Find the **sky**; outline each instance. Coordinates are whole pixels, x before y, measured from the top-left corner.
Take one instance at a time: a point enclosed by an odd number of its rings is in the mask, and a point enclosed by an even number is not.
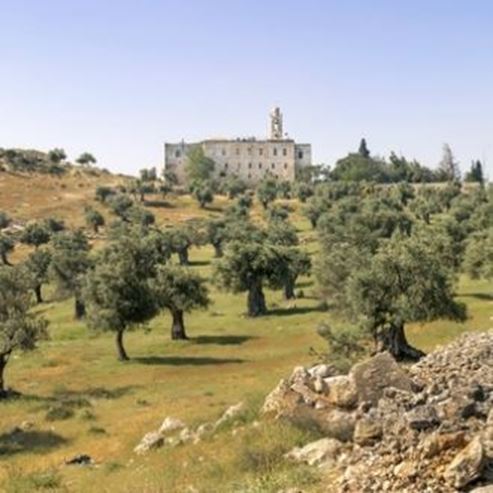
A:
[[[487,173],[493,177],[493,2],[486,0],[160,0],[0,0],[0,147],[47,149],[63,147],[72,160],[85,150],[94,154],[100,166],[126,174],[163,163],[163,142],[192,141],[213,137],[266,137],[269,109],[278,104],[284,113],[284,128],[295,141],[311,143],[314,162],[330,165],[357,147],[364,136],[372,153],[383,157],[393,151],[434,168],[440,160],[443,143],[449,143],[464,172],[473,158],[485,160]]]

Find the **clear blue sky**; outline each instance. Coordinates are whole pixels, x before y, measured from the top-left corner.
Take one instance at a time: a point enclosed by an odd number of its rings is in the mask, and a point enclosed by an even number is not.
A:
[[[200,0],[0,0],[0,147],[65,148],[71,158],[86,150],[94,153],[102,166],[127,173],[161,163],[163,141],[192,140],[215,136],[265,136],[268,110],[278,103],[284,112],[285,130],[297,140],[312,143],[315,161],[330,164],[356,147],[364,135],[373,154],[387,155],[392,149],[434,167],[440,159],[442,143],[449,142],[464,171],[473,158],[486,159],[488,174],[493,176],[493,2],[485,0],[336,0]]]

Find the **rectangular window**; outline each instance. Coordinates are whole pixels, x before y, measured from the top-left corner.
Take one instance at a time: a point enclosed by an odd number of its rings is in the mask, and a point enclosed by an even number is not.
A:
[[[287,149],[285,148],[283,148],[283,156],[287,156]]]
[[[263,154],[263,150],[261,147],[259,150],[259,155],[262,156]]]
[[[271,166],[272,169],[275,169],[275,163],[272,163]]]
[[[286,163],[284,163],[284,169],[287,169],[288,168],[288,164]]]
[[[224,169],[227,170],[228,169],[228,165],[227,161],[224,165]]]
[[[259,163],[258,166],[259,169],[262,169],[262,163]]]
[[[222,155],[225,156],[226,154],[226,150],[224,149],[222,149]]]
[[[182,155],[181,154],[179,150],[176,150],[175,153],[175,157],[178,158]]]
[[[303,159],[303,151],[298,151],[298,157],[299,159]]]
[[[240,153],[240,149],[238,148],[236,148],[236,155],[239,155]]]
[[[277,156],[277,148],[274,148],[273,151],[273,155],[276,156]]]
[[[251,169],[252,168],[252,164],[251,161],[248,165],[248,168]]]

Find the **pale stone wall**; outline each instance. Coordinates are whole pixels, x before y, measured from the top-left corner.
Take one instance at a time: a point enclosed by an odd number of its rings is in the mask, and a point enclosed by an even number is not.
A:
[[[184,142],[171,144],[166,142],[164,153],[164,169],[174,171],[181,185],[186,182],[185,167],[188,152],[195,146],[201,146],[206,156],[214,160],[216,176],[236,175],[248,182],[254,184],[261,180],[265,175],[270,174],[282,180],[293,181],[295,178],[296,170],[302,167],[311,165],[311,146],[307,144],[297,144],[292,140],[288,139],[278,140],[265,140],[240,139],[236,140],[207,140],[197,143],[188,144]]]

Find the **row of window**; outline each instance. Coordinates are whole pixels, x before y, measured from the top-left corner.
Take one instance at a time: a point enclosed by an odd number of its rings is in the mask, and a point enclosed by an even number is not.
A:
[[[181,157],[181,151],[177,149],[175,152],[175,157],[177,158]],[[303,159],[303,151],[298,151],[298,159]],[[282,156],[287,156],[287,149],[283,147],[282,152]],[[278,152],[277,148],[273,148],[273,156],[277,156]],[[262,156],[263,154],[264,149],[260,148],[259,151],[259,155]],[[240,149],[236,147],[236,155],[240,155]],[[226,157],[226,150],[222,148],[222,155]],[[249,147],[248,152],[249,156],[251,154],[251,150]]]
[[[229,169],[229,163],[225,163],[224,165],[224,169],[226,170]],[[259,162],[261,163],[258,163],[258,169],[262,169],[263,167],[263,163]],[[276,163],[271,163],[271,169],[275,169],[276,167]],[[248,168],[251,169],[253,168],[253,164],[251,163],[252,162],[248,163]],[[283,169],[288,169],[288,163],[284,163],[283,167],[285,168]],[[237,165],[237,169],[240,169],[241,166],[239,162]]]

